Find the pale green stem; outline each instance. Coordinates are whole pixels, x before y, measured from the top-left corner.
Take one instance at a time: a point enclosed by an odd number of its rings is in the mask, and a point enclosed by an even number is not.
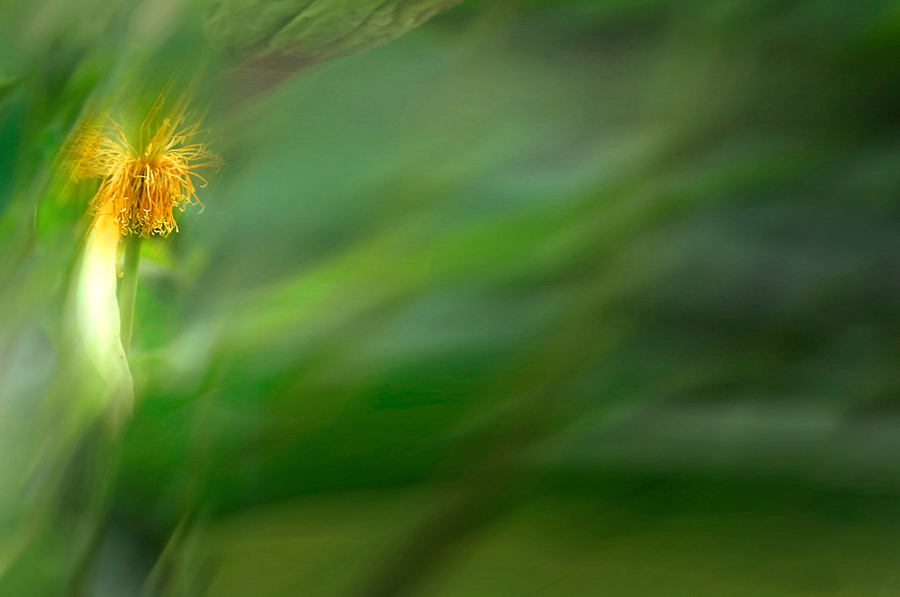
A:
[[[125,249],[122,278],[118,298],[121,323],[121,342],[127,356],[129,352],[133,333],[134,310],[136,297],[142,239],[141,236],[132,234],[125,238]]]
[[[81,597],[88,593],[87,585],[101,547],[109,512],[112,487],[117,469],[120,448],[113,437],[104,437],[99,440],[110,443],[107,450],[108,459],[100,465],[103,470],[96,492],[92,500],[91,510],[88,515],[91,520],[90,536],[70,579],[68,588],[64,593],[69,597]],[[132,339],[134,311],[138,278],[142,237],[135,235],[128,235],[124,242],[124,259],[122,269],[122,276],[118,291],[121,342],[126,355],[129,351]]]

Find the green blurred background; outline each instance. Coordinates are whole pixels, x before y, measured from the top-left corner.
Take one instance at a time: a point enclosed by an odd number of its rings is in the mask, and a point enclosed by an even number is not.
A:
[[[0,596],[190,596],[507,597],[872,596],[900,595],[900,33],[900,2],[880,0],[468,0],[434,17],[343,47],[343,30],[321,43],[318,29],[291,33],[283,24],[315,3],[280,0],[180,1],[2,0],[0,21]],[[110,436],[97,388],[72,342],[65,313],[93,187],[68,185],[61,155],[75,125],[91,111],[127,114],[172,81],[195,88],[194,103],[226,165],[199,194],[206,209],[188,208],[172,237],[144,242],[131,364],[136,394],[135,414]],[[330,0],[315,9],[336,23],[373,3]],[[417,4],[389,1],[396,14]]]

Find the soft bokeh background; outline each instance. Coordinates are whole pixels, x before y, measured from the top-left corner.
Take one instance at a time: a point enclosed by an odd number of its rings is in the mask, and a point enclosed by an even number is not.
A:
[[[381,46],[273,60],[258,40],[228,40],[228,7],[246,6],[233,30],[254,32],[253,15],[291,15],[291,2],[4,0],[0,13],[0,596],[434,596],[445,597],[888,596],[900,593],[900,3],[885,0],[468,0]],[[79,118],[94,111],[135,113],[170,81],[195,88],[194,103],[226,165],[199,194],[206,207],[182,213],[179,234],[144,243],[131,364],[137,397],[133,417],[111,432],[96,382],[69,336],[66,312],[92,187],[67,184],[62,148]],[[333,1],[323,10],[339,19],[354,3]]]

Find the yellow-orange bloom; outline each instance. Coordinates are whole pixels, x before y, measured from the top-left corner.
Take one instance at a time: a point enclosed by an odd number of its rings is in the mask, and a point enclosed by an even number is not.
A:
[[[73,177],[77,180],[94,177],[103,179],[89,208],[96,218],[113,217],[121,235],[135,234],[144,237],[155,235],[165,236],[178,229],[172,210],[177,207],[183,211],[187,204],[200,204],[195,191],[195,176],[204,186],[205,180],[193,171],[199,168],[220,165],[220,158],[208,150],[205,144],[188,142],[197,132],[197,124],[183,126],[184,110],[176,110],[154,127],[151,123],[158,110],[159,101],[142,125],[135,143],[130,143],[122,127],[110,119],[111,124],[103,127],[90,127],[83,129],[76,140],[73,159]]]

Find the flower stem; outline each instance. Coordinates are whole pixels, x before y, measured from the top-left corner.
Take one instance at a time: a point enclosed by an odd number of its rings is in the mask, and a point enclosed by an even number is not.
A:
[[[88,583],[94,570],[108,525],[112,495],[121,455],[121,443],[116,441],[116,437],[108,428],[96,440],[100,442],[95,463],[99,476],[91,485],[91,496],[87,511],[88,529],[83,549],[77,558],[64,594],[68,597],[83,597],[89,593]],[[124,241],[125,253],[118,293],[121,343],[127,357],[131,343],[142,238],[137,235],[128,235]]]
[[[125,237],[125,249],[122,278],[118,297],[121,325],[121,342],[126,355],[129,351],[132,339],[134,311],[136,296],[142,237],[138,235],[133,234]]]

